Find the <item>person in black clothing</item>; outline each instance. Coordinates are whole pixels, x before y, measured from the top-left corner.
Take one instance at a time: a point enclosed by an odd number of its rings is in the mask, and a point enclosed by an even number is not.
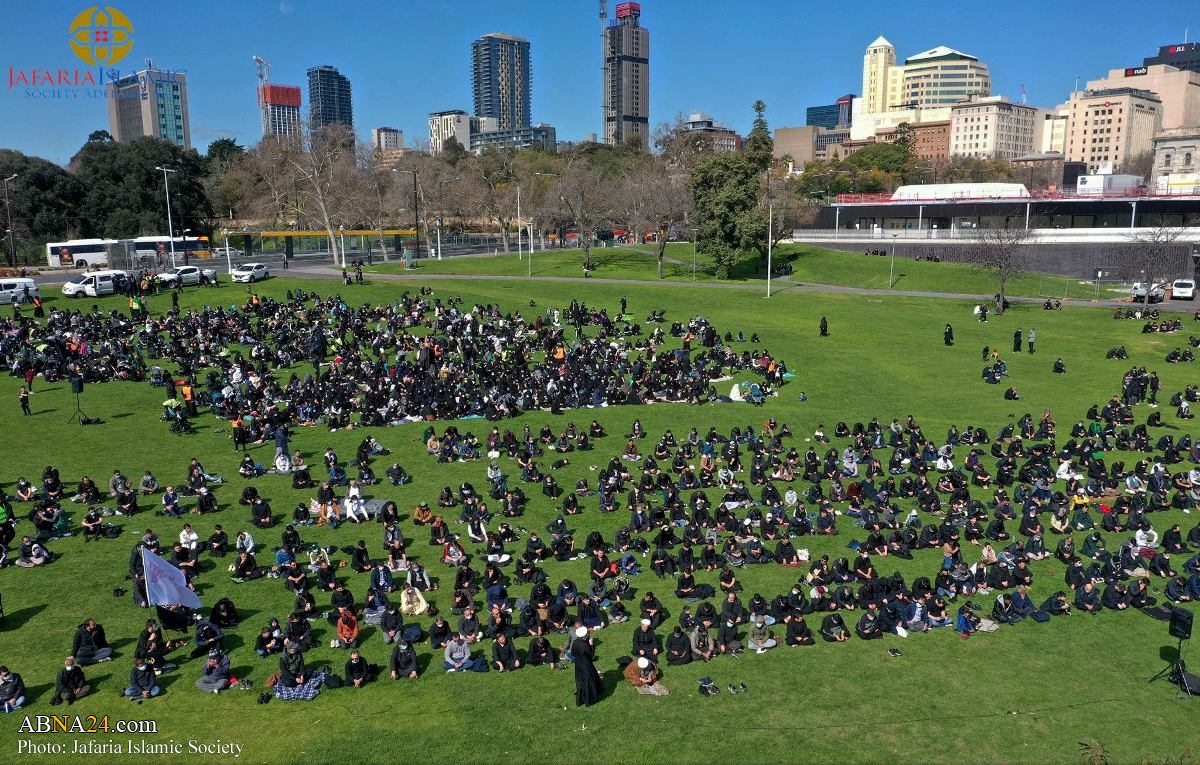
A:
[[[289,643],[284,653],[280,656],[279,665],[280,676],[278,683],[286,688],[292,688],[304,684],[308,679],[308,673],[303,653],[295,643]]]
[[[418,664],[415,650],[409,642],[401,638],[397,640],[389,661],[391,677],[394,681],[402,678],[411,679],[416,679],[418,675]]]
[[[77,657],[67,656],[63,667],[56,676],[55,696],[59,701],[73,704],[76,700],[85,696],[91,691],[91,687],[87,682],[82,670],[75,662]]]
[[[97,623],[94,618],[90,618],[78,626],[73,642],[72,653],[75,662],[82,666],[109,661],[113,653],[112,648],[108,645],[103,627]]]
[[[506,632],[500,632],[496,636],[492,646],[492,667],[499,672],[513,671],[521,667],[522,663],[519,659],[509,637]]]
[[[947,346],[953,346],[954,342],[954,336],[951,324],[947,323],[945,326],[943,334],[944,340],[944,344]]]
[[[869,640],[878,639],[883,637],[883,631],[879,623],[878,605],[874,602],[870,602],[867,609],[860,618],[855,629],[856,634],[863,640]]]
[[[684,633],[682,627],[677,625],[666,640],[666,657],[668,665],[678,665],[690,663],[692,659],[691,643],[689,639]]]
[[[575,666],[576,700],[577,706],[590,706],[599,701],[603,690],[602,682],[595,666],[595,652],[587,628],[581,626],[576,628],[571,646],[571,653]]]
[[[344,667],[344,675],[346,683],[355,688],[361,688],[372,679],[369,664],[361,655],[357,649],[353,649]]]
[[[822,316],[819,327],[820,337],[829,337],[829,327],[827,319],[825,316]]]
[[[653,658],[657,657],[660,652],[658,645],[658,636],[653,632],[651,619],[643,618],[638,629],[634,632],[632,640],[632,655],[636,658],[640,657]]]

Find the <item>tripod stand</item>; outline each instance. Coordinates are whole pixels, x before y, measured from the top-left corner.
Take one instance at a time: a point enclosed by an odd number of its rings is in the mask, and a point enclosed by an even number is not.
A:
[[[68,422],[78,422],[79,426],[83,426],[88,418],[86,414],[82,411],[80,403],[80,393],[74,393],[75,405],[75,410]]]
[[[1186,672],[1186,665],[1183,659],[1182,646],[1183,642],[1183,638],[1178,638],[1176,654],[1176,658],[1148,681],[1151,682],[1165,678],[1170,682],[1179,685],[1183,688],[1182,681]],[[1184,688],[1190,695],[1191,691]]]

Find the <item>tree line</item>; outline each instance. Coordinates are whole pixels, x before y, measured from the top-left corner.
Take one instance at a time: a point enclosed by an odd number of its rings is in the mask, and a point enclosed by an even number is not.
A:
[[[695,240],[700,253],[711,257],[719,277],[728,277],[740,257],[754,252],[765,259],[769,227],[776,241],[816,218],[817,206],[774,158],[763,102],[756,102],[754,124],[741,151],[717,151],[707,135],[685,131],[682,118],[656,128],[653,153],[643,151],[634,141],[623,145],[577,144],[561,152],[488,148],[475,155],[453,141],[438,153],[379,154],[341,126],[305,127],[296,139],[267,138],[249,148],[228,137],[211,142],[204,154],[151,137],[119,144],[105,131],[95,131],[65,167],[11,150],[0,150],[0,175],[18,175],[10,185],[12,231],[22,263],[40,263],[46,242],[78,238],[124,238],[167,233],[163,166],[176,170],[169,177],[173,231],[215,237],[229,230],[319,230],[327,233],[336,250],[339,228],[369,230],[418,226],[423,238],[433,229],[451,232],[488,231],[498,235],[504,251],[514,250],[519,235],[577,234],[585,269],[591,266],[591,245],[616,229],[626,230],[633,241],[654,240],[661,274],[668,240]]]

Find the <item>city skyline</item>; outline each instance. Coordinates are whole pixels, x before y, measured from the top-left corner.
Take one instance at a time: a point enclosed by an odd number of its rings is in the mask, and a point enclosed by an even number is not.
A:
[[[372,126],[393,125],[412,136],[424,136],[430,112],[472,107],[471,76],[462,53],[478,37],[495,30],[529,39],[539,77],[530,121],[554,124],[565,141],[602,132],[598,3],[562,4],[539,0],[501,0],[483,7],[460,1],[430,5],[415,30],[406,11],[380,2],[363,2],[351,13],[301,0],[255,5],[218,0],[203,7],[183,6],[168,16],[159,6],[138,0],[117,3],[135,27],[130,55],[114,67],[124,74],[140,68],[144,59],[188,73],[192,144],[202,152],[216,138],[234,138],[248,147],[261,137],[261,119],[256,100],[255,53],[272,62],[272,82],[301,84],[308,67],[332,64],[353,83],[356,130],[365,141]],[[649,0],[642,4],[643,23],[655,31],[649,127],[699,109],[744,135],[749,130],[754,99],[764,99],[771,128],[804,125],[806,107],[832,103],[839,95],[861,89],[863,51],[880,33],[895,45],[900,58],[941,45],[969,52],[991,66],[992,93],[1017,101],[1024,84],[1030,104],[1051,107],[1066,102],[1073,88],[1119,67],[1138,66],[1162,45],[1183,42],[1192,6],[1179,2],[1158,3],[1155,14],[1125,14],[1113,0],[1100,0],[1085,19],[1070,10],[1019,2],[1007,9],[1021,35],[1000,35],[981,9],[972,24],[957,4],[933,2],[919,25],[889,16],[869,25],[819,24],[801,4],[749,5],[739,14],[720,13],[729,6],[713,1]],[[74,8],[21,5],[9,11],[13,27],[21,29],[0,56],[8,81],[0,93],[0,145],[65,164],[93,130],[107,129],[106,104],[59,87],[37,87],[29,98],[20,74],[34,69],[89,68],[73,56],[65,40]],[[173,33],[180,28],[200,29],[202,44],[181,46]],[[867,2],[859,19],[887,13],[888,5]],[[235,31],[244,27],[271,31],[251,39]],[[1109,22],[1120,17],[1122,36],[1114,38]]]

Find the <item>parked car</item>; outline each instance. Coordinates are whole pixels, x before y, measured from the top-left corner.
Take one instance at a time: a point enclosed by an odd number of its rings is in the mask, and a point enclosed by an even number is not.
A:
[[[1166,284],[1162,282],[1155,282],[1150,286],[1149,303],[1161,302],[1165,297],[1166,293]],[[1132,286],[1131,296],[1134,301],[1145,301],[1147,296],[1147,288],[1145,283],[1139,282],[1135,282]]]
[[[243,251],[234,247],[220,247],[212,249],[212,253],[213,257],[218,258],[238,258],[244,255]]]
[[[1194,300],[1195,295],[1196,283],[1194,279],[1177,279],[1172,284],[1171,300]]]
[[[204,285],[213,283],[217,280],[216,272],[211,269],[202,269],[190,266],[178,266],[167,270],[155,277],[160,284],[169,288],[173,288],[179,285],[186,286]]]
[[[236,267],[232,272],[231,277],[233,282],[242,283],[251,283],[268,278],[269,273],[266,265],[261,263],[246,263]]]

